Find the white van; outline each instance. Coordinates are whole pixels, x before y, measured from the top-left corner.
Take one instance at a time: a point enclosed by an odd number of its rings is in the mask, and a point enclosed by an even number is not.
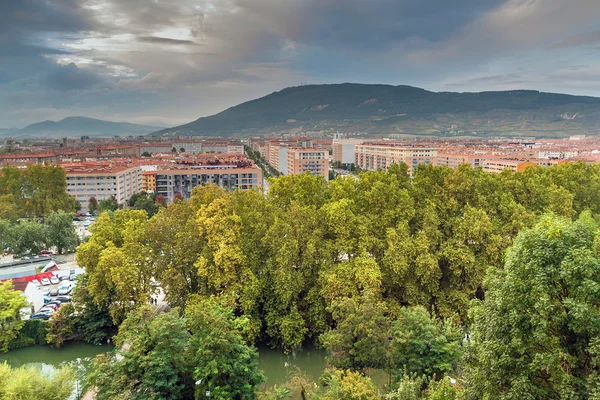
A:
[[[72,290],[74,286],[74,282],[68,281],[62,281],[59,285],[58,290],[58,294],[60,295],[64,295],[69,294]]]

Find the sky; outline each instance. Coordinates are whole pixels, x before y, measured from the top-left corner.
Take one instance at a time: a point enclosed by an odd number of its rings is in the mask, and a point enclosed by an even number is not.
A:
[[[0,128],[20,127],[39,121],[81,115],[96,118],[160,126],[175,126],[290,86],[346,82],[412,85],[435,91],[475,91],[525,89],[600,96],[600,0],[0,0]]]

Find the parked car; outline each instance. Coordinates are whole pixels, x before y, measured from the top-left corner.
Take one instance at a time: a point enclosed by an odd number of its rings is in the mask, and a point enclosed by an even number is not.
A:
[[[57,284],[59,283],[59,279],[55,276],[53,276],[50,278],[50,282],[53,284]]]
[[[72,290],[74,286],[74,283],[69,281],[64,281],[62,282],[61,282],[58,288],[58,293],[61,295],[65,295],[69,294]]]
[[[50,288],[46,288],[42,291],[42,295],[45,296],[49,296],[50,294],[51,289]]]
[[[41,283],[42,285],[46,286],[51,284],[50,280],[47,278],[42,278]]]
[[[51,288],[49,295],[52,296],[58,296],[58,290],[57,288],[53,288],[52,290]]]
[[[71,281],[75,281],[76,279],[76,275],[75,273],[71,273],[69,277],[70,282]]]
[[[69,276],[65,275],[61,275],[63,276],[60,276],[59,280],[60,278],[60,282],[61,281],[69,280]]]
[[[55,311],[54,308],[50,307],[44,307],[39,310],[38,309],[38,313],[45,313],[50,315],[54,314]]]
[[[50,297],[44,296],[43,299],[44,304],[48,303],[49,302],[53,300]]]
[[[55,299],[62,303],[69,302],[73,301],[72,300],[70,296],[59,296]]]
[[[57,300],[53,300],[46,304],[49,305],[55,305],[59,308],[62,303],[61,302]]]
[[[59,306],[50,302],[48,303],[46,303],[46,304],[42,309],[48,308],[52,308],[55,312],[58,307]]]
[[[30,319],[36,319],[49,320],[50,318],[50,314],[44,313],[38,313],[31,315]]]
[[[40,282],[36,279],[34,279],[30,281],[30,283],[38,287],[39,289],[40,285]]]

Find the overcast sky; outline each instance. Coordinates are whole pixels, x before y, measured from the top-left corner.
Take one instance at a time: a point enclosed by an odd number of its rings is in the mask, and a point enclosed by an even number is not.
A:
[[[406,84],[437,91],[477,91],[521,88],[600,96],[600,0],[0,0],[0,127],[20,127],[33,122],[75,115],[148,124],[175,125],[223,110],[228,107],[293,85],[346,82]]]

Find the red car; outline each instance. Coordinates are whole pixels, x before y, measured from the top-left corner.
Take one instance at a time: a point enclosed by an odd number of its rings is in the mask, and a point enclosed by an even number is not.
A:
[[[39,252],[39,255],[53,255],[53,252],[49,250],[44,250]]]

